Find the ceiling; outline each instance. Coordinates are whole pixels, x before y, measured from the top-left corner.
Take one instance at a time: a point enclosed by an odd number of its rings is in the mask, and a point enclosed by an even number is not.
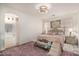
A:
[[[67,14],[74,12],[79,11],[79,3],[50,3],[50,8],[48,13],[44,15],[48,17],[54,14],[57,16],[59,16]],[[36,8],[37,5],[41,3],[8,3],[3,5],[6,5],[10,7],[20,11],[24,13],[32,15],[38,17],[45,16],[41,14],[40,14]]]

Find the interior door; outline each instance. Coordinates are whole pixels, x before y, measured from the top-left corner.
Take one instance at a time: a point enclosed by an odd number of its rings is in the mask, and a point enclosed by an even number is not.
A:
[[[18,18],[14,16],[15,15],[9,14],[7,16],[6,14],[5,23],[5,48],[7,48],[12,47],[17,45],[17,36],[18,36],[17,31],[18,27],[17,29],[18,25],[17,23],[19,22],[16,20]]]

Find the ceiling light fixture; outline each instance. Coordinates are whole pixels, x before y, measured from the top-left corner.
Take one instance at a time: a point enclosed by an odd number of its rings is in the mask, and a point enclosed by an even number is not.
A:
[[[42,14],[44,14],[48,13],[50,6],[49,4],[41,4],[37,5],[37,7],[38,11]]]

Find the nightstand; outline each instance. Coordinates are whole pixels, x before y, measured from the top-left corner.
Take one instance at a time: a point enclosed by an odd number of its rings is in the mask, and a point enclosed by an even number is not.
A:
[[[66,36],[65,39],[65,43],[74,45],[78,45],[78,38],[77,40],[76,36]]]

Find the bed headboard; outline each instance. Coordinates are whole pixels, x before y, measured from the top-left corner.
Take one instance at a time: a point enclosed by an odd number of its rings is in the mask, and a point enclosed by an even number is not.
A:
[[[65,27],[61,25],[61,20],[55,20],[51,21],[44,21],[44,24],[43,25],[46,23],[48,23],[46,31],[47,31],[46,35],[47,33],[50,34],[57,34],[55,35],[61,34],[65,34]],[[44,27],[45,26],[43,26],[43,27]],[[45,29],[44,30],[45,32]]]

